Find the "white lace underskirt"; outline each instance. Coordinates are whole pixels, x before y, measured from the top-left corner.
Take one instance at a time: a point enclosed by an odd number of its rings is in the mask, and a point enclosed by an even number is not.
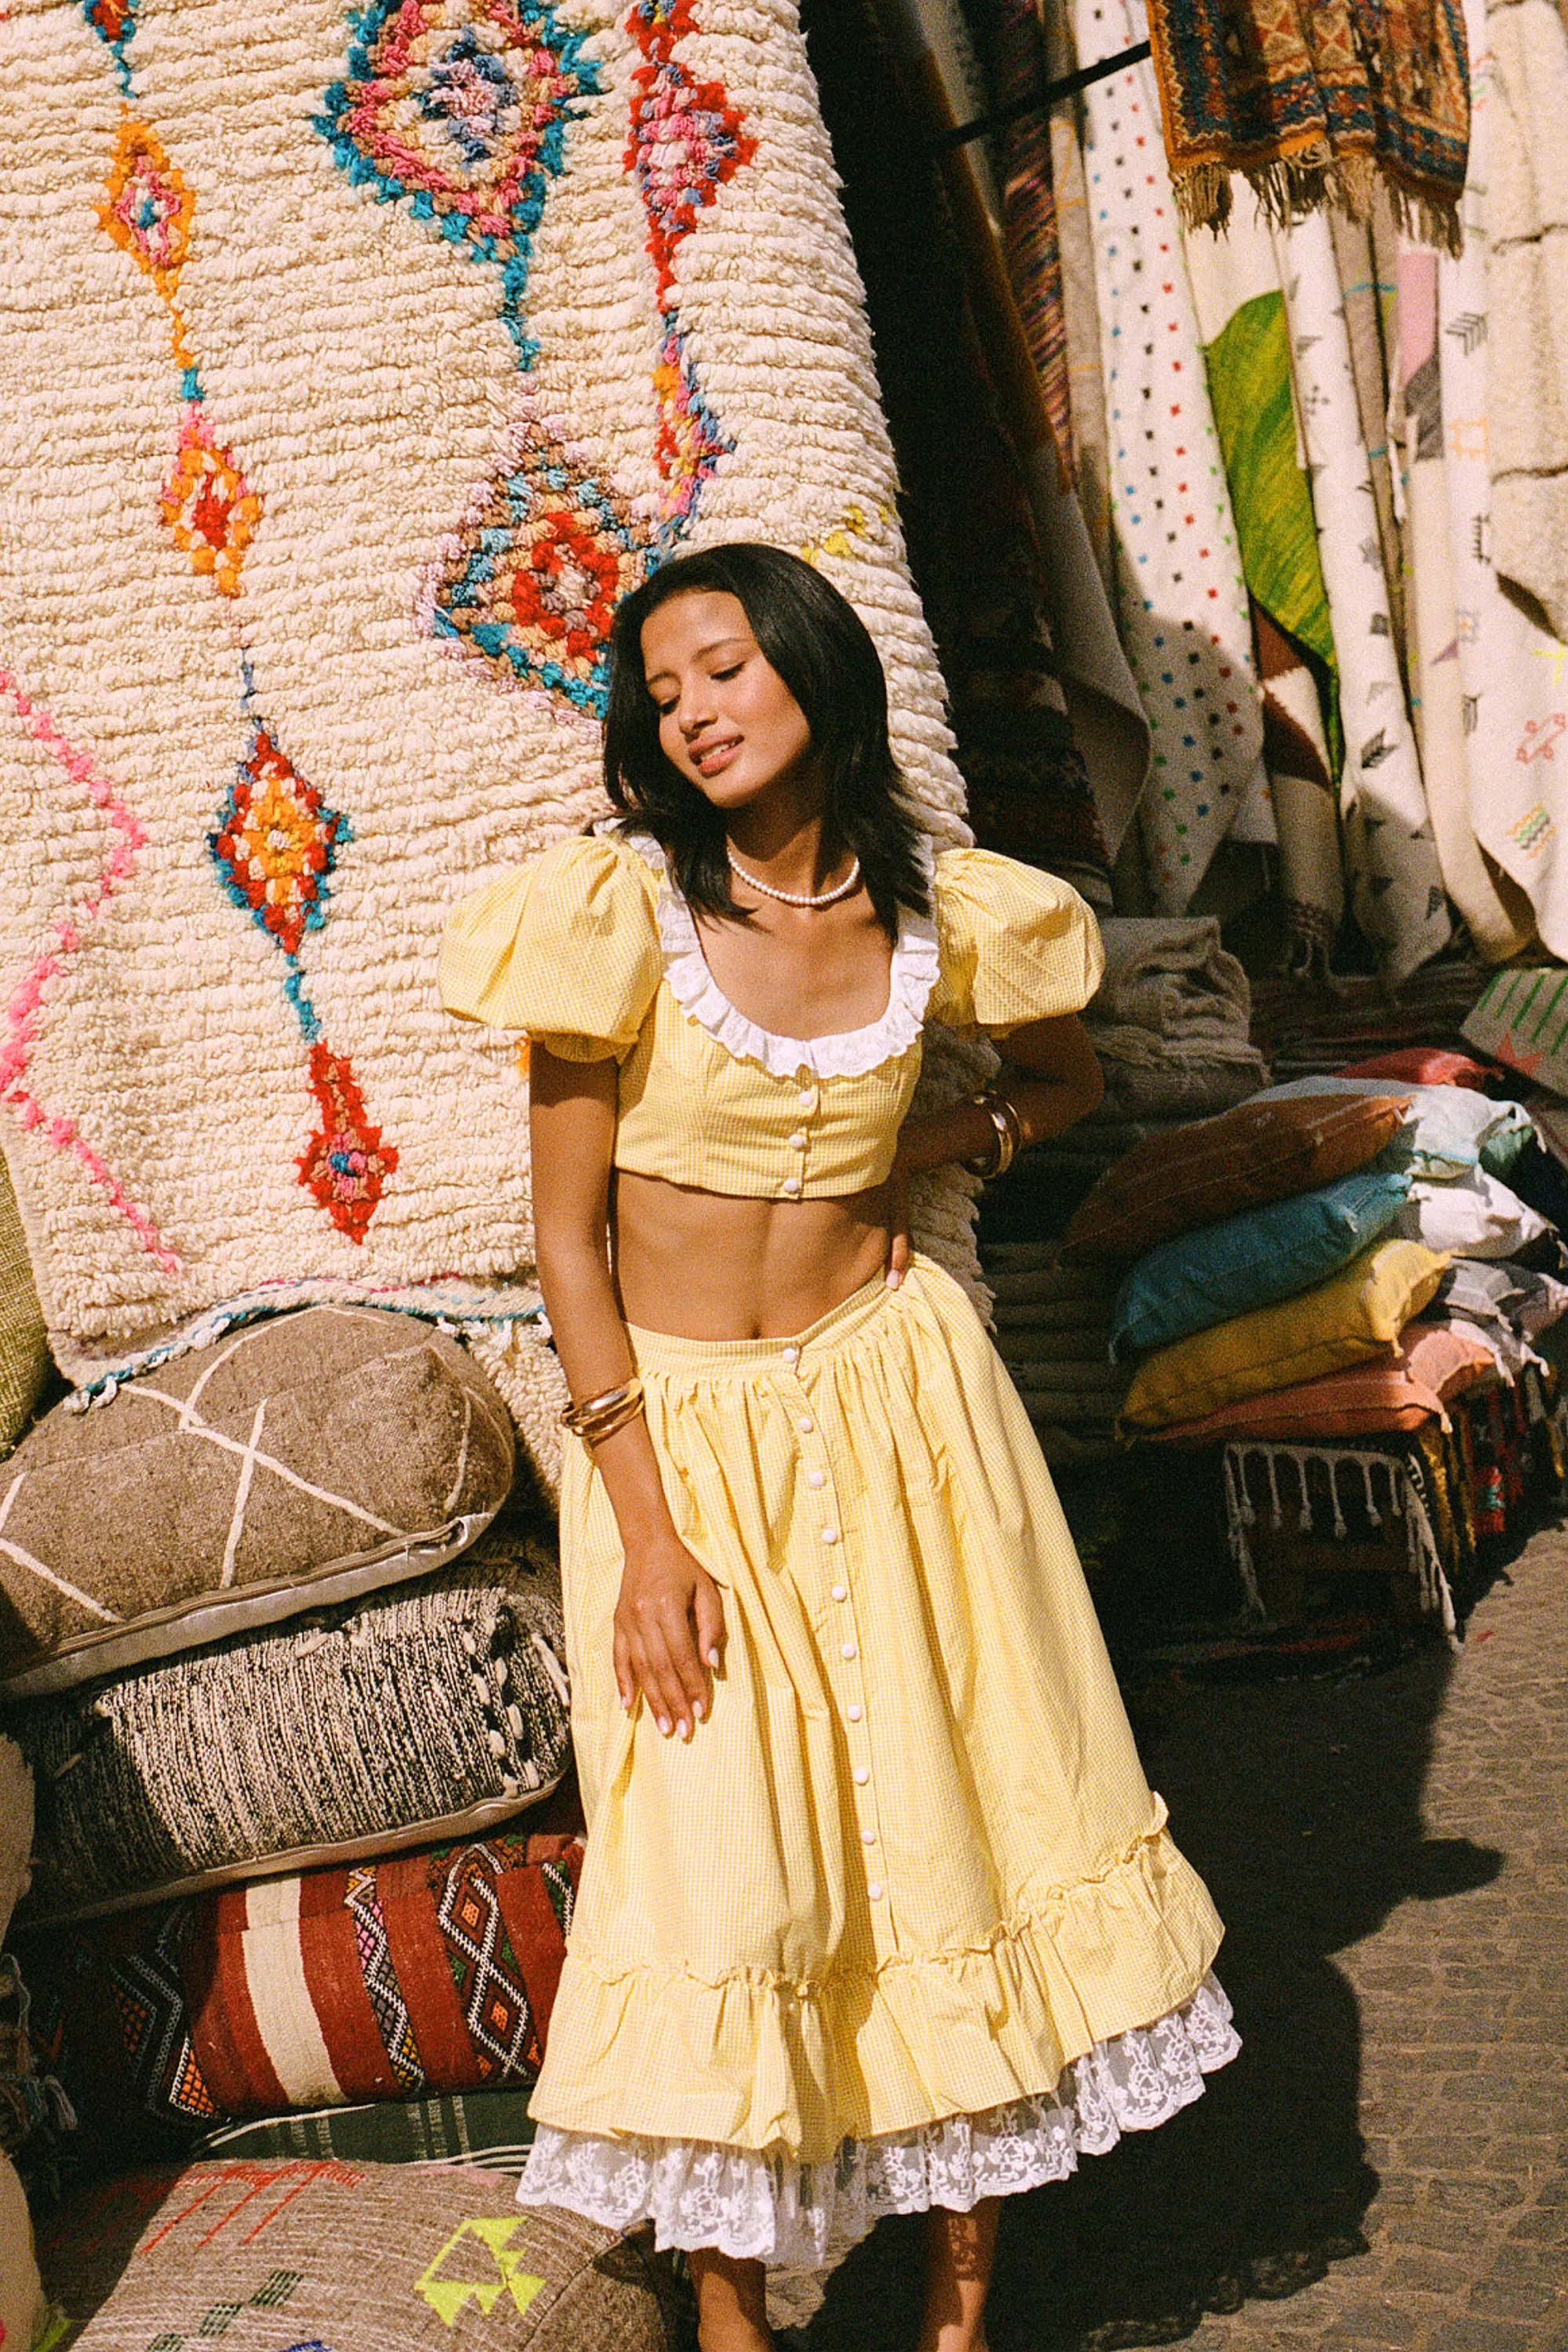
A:
[[[941,2208],[967,2212],[982,2199],[1029,2189],[1072,2174],[1080,2154],[1105,2154],[1125,2131],[1155,2128],[1201,2095],[1205,2075],[1226,2064],[1240,2049],[1226,1996],[1210,1974],[1189,2002],[1152,2024],[1096,2045],[1067,2070],[1054,2090],[972,2116],[957,2116],[904,2133],[841,2145],[835,2158],[813,2165],[713,2143],[599,2136],[540,2126],[518,2193],[522,2203],[562,2207],[617,2231],[653,2220],[658,2248],[710,2248],[788,2267],[816,2268],[866,2234],[881,2216]]]

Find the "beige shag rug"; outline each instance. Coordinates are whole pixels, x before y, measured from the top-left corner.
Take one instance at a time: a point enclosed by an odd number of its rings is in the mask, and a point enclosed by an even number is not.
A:
[[[807,552],[858,603],[888,664],[900,757],[940,842],[966,839],[931,646],[904,562],[861,296],[793,5],[775,0],[378,0],[354,12],[327,0],[12,0],[0,23],[7,124],[0,193],[0,1127],[56,1352],[77,1368],[241,1294],[526,1277],[531,1254],[524,1101],[510,1043],[448,1020],[434,985],[442,919],[482,878],[595,814],[605,631],[618,593],[668,551],[752,536]],[[966,1208],[956,1180],[931,1203],[925,1237],[956,1271],[971,1265]]]

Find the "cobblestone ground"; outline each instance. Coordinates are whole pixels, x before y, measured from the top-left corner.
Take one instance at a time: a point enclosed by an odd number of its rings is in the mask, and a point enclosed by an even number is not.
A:
[[[1205,1875],[1229,1927],[1219,1966],[1247,2046],[1195,2106],[1166,2127],[1086,2164],[1075,2180],[1009,2202],[989,2321],[993,2352],[1058,2352],[1178,2341],[1214,2352],[1568,2352],[1568,1533],[1541,1533],[1472,1616],[1463,1652],[1427,1651],[1379,1675],[1167,1692],[1137,1723],[1152,1780],[1168,1797],[1179,1841]],[[914,2343],[920,2225],[889,2221],[826,2279],[779,2281],[777,2318],[801,2326],[806,2352],[889,2352]]]

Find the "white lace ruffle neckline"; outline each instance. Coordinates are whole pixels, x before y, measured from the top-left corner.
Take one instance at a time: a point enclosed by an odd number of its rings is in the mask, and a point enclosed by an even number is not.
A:
[[[784,2266],[817,2268],[863,2237],[883,2215],[942,2208],[967,2212],[984,2198],[1026,2190],[1073,2173],[1080,2155],[1109,2152],[1124,2131],[1155,2128],[1200,2096],[1205,2076],[1226,2063],[1241,2047],[1225,1994],[1211,1974],[1188,2003],[1153,2023],[1097,2044],[1066,2072],[1054,2091],[973,2116],[950,2117],[914,2131],[842,2145],[833,2158],[808,2165],[718,2144],[579,2134],[540,2126],[519,2191],[520,2202],[562,2207],[618,2231],[652,2219],[658,2248],[717,2247],[735,2258],[759,2258]]]
[[[769,1032],[742,1014],[721,990],[707,963],[691,910],[672,882],[664,851],[649,835],[625,835],[618,836],[659,873],[657,915],[666,979],[679,1007],[735,1058],[753,1060],[776,1078],[794,1078],[805,1070],[817,1078],[861,1076],[906,1053],[920,1038],[928,1003],[939,973],[939,946],[934,920],[902,910],[891,958],[888,1007],[878,1021],[858,1029],[803,1040]],[[924,853],[929,880],[935,866],[928,850]]]

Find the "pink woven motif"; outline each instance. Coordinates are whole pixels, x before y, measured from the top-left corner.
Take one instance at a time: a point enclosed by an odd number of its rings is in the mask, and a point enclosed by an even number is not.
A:
[[[33,736],[72,782],[84,788],[113,834],[96,882],[55,924],[50,937],[13,992],[5,1010],[5,1034],[0,1045],[0,1096],[26,1130],[42,1137],[53,1150],[71,1153],[135,1234],[139,1243],[163,1272],[178,1273],[182,1263],[145,1209],[128,1195],[100,1152],[83,1137],[71,1116],[49,1110],[30,1086],[27,1075],[46,992],[116,890],[130,877],[147,836],[142,822],[85,753],[71,747],[48,713],[32,700],[8,669],[0,667],[0,692]]]

